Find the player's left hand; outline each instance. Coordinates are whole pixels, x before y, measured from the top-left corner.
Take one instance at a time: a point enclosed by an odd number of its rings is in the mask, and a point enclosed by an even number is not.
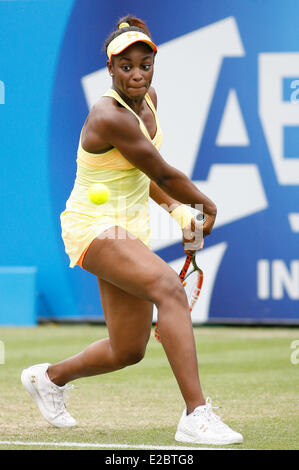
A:
[[[192,255],[195,251],[203,249],[204,243],[204,235],[203,224],[198,222],[193,218],[189,224],[182,230],[183,240],[182,238],[182,243],[184,247],[184,250],[187,255]]]

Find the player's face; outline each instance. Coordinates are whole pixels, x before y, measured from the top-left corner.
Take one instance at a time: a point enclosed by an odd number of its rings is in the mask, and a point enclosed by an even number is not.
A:
[[[114,57],[112,62],[108,63],[108,67],[113,76],[113,85],[116,90],[130,99],[137,100],[144,97],[150,87],[153,75],[154,65],[154,53],[149,46],[140,42],[130,46],[120,54]]]

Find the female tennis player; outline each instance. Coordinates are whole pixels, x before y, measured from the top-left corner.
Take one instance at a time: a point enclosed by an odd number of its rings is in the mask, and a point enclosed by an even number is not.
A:
[[[64,391],[70,387],[69,382],[79,378],[112,372],[138,362],[143,358],[152,328],[153,303],[157,308],[161,341],[186,405],[174,436],[177,441],[220,445],[242,442],[242,435],[229,428],[213,411],[210,399],[204,399],[198,374],[198,366],[192,325],[186,295],[176,272],[149,248],[150,237],[148,203],[148,196],[164,207],[181,224],[186,252],[190,252],[190,237],[185,235],[196,228],[194,217],[185,204],[193,206],[202,205],[206,220],[203,229],[203,237],[211,232],[216,216],[216,205],[196,187],[183,173],[166,163],[159,152],[161,144],[161,131],[156,112],[157,100],[155,91],[151,86],[157,49],[143,20],[128,15],[120,20],[117,28],[106,41],[107,66],[112,79],[112,86],[93,106],[82,128],[78,149],[76,180],[65,210],[61,215],[62,235],[72,268],[78,265],[97,277],[104,314],[110,337],[92,344],[79,354],[55,364],[38,364],[25,369],[22,374],[22,383],[36,401],[44,418],[56,427],[71,427],[77,423],[64,407]],[[110,196],[108,203],[98,206],[88,199],[88,189],[95,182],[103,183],[109,188]],[[202,248],[202,239],[194,236],[192,251]]]

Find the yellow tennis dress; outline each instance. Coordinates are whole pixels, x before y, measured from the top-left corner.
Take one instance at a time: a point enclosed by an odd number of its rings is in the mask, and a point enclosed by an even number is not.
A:
[[[101,154],[95,154],[85,151],[81,144],[82,130],[81,132],[77,154],[77,171],[74,186],[67,202],[65,210],[60,215],[62,234],[66,252],[70,259],[70,267],[75,267],[81,255],[93,240],[98,237],[107,229],[114,226],[119,226],[142,241],[146,246],[150,247],[150,233],[148,203],[150,178],[134,166],[115,148]],[[110,89],[102,96],[108,96],[113,98],[135,115],[142,131],[159,151],[162,141],[162,134],[155,108],[149,95],[145,94],[145,100],[155,116],[157,132],[152,140],[142,120],[122,99],[115,90]],[[88,198],[88,188],[95,183],[103,183],[108,187],[110,194],[109,200],[105,204],[95,205]]]

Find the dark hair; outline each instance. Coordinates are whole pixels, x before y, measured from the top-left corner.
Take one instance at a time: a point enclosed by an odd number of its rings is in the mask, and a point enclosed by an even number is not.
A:
[[[144,21],[132,15],[128,14],[118,20],[116,30],[112,32],[106,40],[104,44],[105,49],[107,52],[107,49],[111,41],[118,36],[124,32],[130,31],[134,31],[141,32],[147,34],[152,40],[151,35]],[[119,25],[124,22],[128,23],[130,26],[119,29]]]

